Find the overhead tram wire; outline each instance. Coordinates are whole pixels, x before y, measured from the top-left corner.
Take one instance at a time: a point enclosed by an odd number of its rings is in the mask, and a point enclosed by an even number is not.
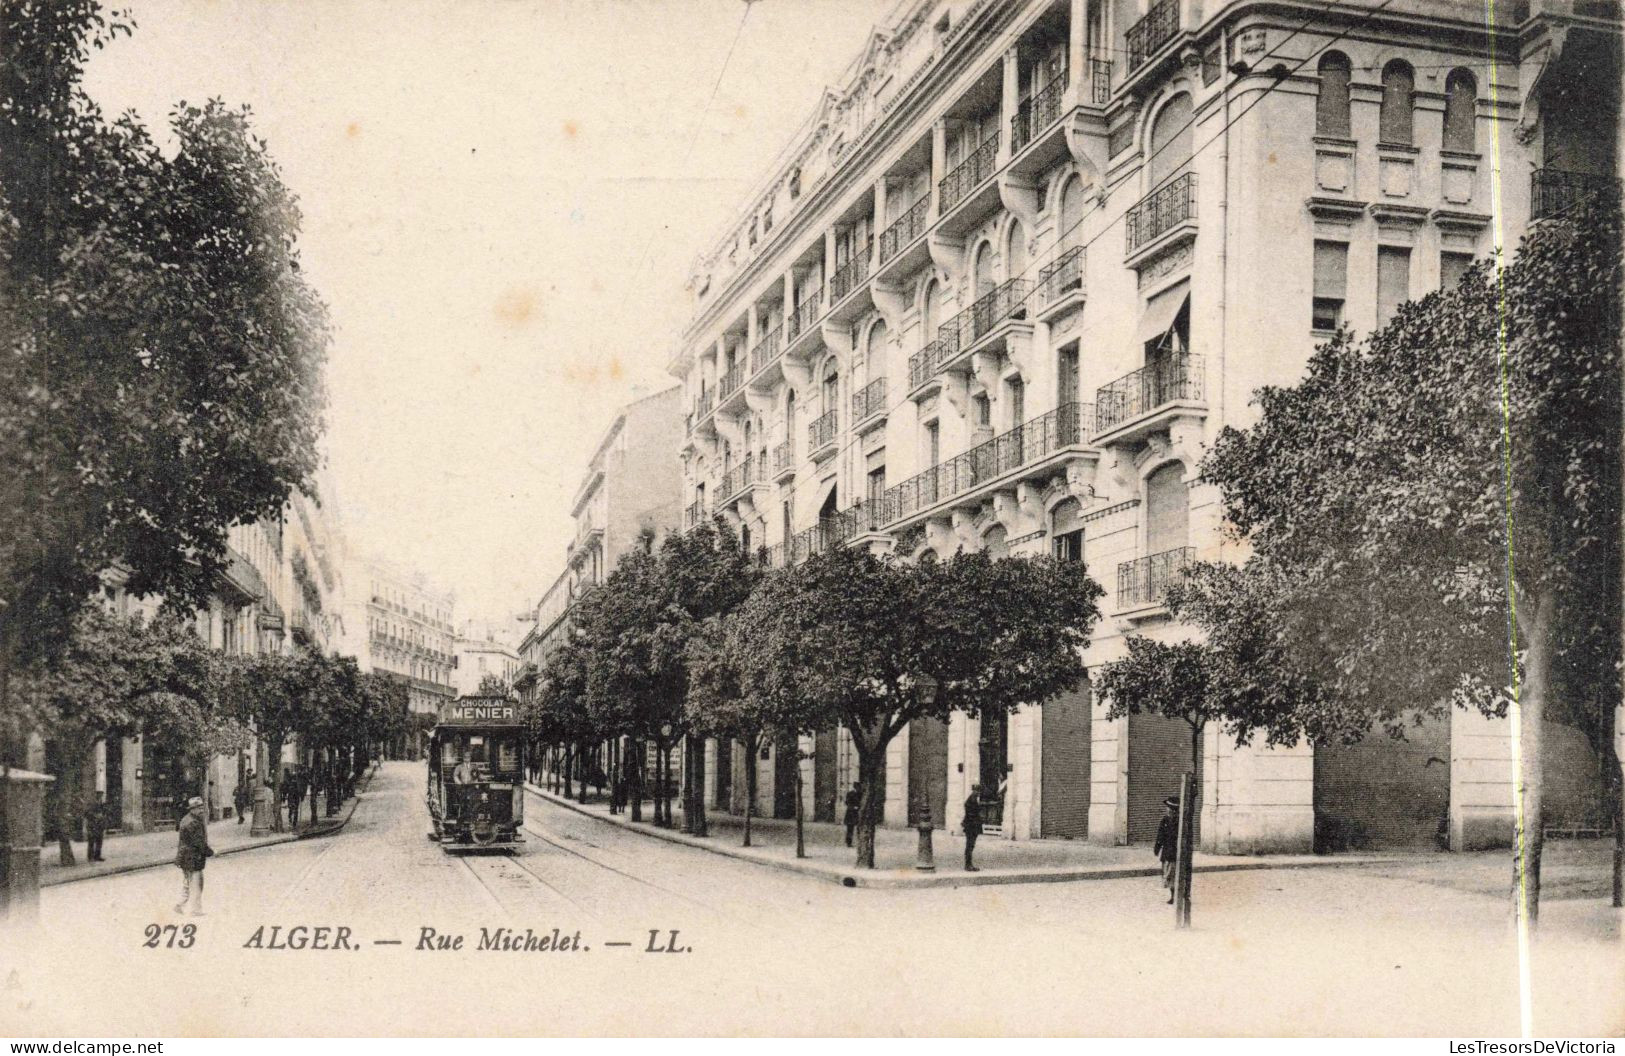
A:
[[[1396,1],[1383,0],[1380,4],[1368,10],[1365,16],[1330,38],[1269,85],[1211,136],[1191,151],[1187,164],[1222,137],[1236,123],[1293,75],[1351,33],[1365,25]],[[1143,195],[1117,215],[1080,247],[1086,252],[1098,240],[1116,227],[1136,205],[1143,201]],[[1254,63],[1248,73],[1256,72],[1259,65],[1276,54],[1278,49],[1303,31],[1315,19],[1311,18]],[[1101,206],[1095,204],[1069,227],[1057,235],[1057,243],[1083,225]],[[836,450],[835,457],[844,456],[857,445],[859,439],[853,438]],[[886,407],[888,416],[912,401],[907,395]],[[1016,276],[1008,277],[1006,281],[1025,276],[1042,262],[1033,260]],[[792,497],[797,495],[808,479],[802,476],[790,488]],[[1143,164],[1148,163],[1169,145],[1165,143],[1145,157]],[[1196,119],[1194,115],[1176,130],[1182,132],[1193,125]],[[1322,7],[1322,13],[1330,9],[1338,0],[1331,0]]]

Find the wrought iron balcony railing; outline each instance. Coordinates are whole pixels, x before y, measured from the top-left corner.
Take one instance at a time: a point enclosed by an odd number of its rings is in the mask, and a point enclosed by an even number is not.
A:
[[[697,500],[685,508],[685,527],[692,528],[696,526],[705,518],[705,508],[702,500]]]
[[[910,358],[910,389],[917,388],[942,370],[945,364],[959,351],[959,332],[957,328],[939,327],[939,337]]]
[[[1105,431],[1166,404],[1181,400],[1196,401],[1203,399],[1204,365],[1202,357],[1193,355],[1177,355],[1163,357],[1098,389],[1096,399],[1098,417],[1097,431]]]
[[[946,213],[961,202],[973,190],[992,176],[994,170],[1000,136],[995,132],[974,151],[939,181],[939,213]]]
[[[1066,74],[1062,73],[1043,88],[1019,103],[1016,114],[1011,118],[1012,152],[1019,152],[1062,115],[1064,94],[1068,83]]]
[[[921,198],[882,233],[880,238],[879,259],[882,264],[895,255],[905,246],[910,244],[924,232],[929,211],[929,196]]]
[[[853,395],[852,421],[855,425],[864,421],[883,410],[885,398],[885,378],[877,378]]]
[[[1612,176],[1581,173],[1542,167],[1531,174],[1531,216],[1535,219],[1557,217],[1587,201],[1609,199],[1617,202],[1621,193],[1621,179]]]
[[[1092,84],[1092,102],[1097,106],[1104,106],[1109,102],[1111,93],[1112,62],[1108,60],[1096,59],[1091,59],[1090,64]]]
[[[789,439],[774,447],[773,458],[774,472],[779,473],[793,468],[795,463],[794,446]]]
[[[822,286],[810,292],[791,314],[787,322],[787,339],[792,341],[816,323],[822,314]]]
[[[809,423],[809,452],[816,452],[835,441],[838,429],[838,414],[836,410],[832,409]]]
[[[1051,263],[1040,270],[1039,283],[1045,303],[1052,303],[1069,293],[1083,290],[1084,247],[1080,245],[1065,250]]]
[[[725,399],[743,386],[747,378],[744,362],[737,362],[724,373],[718,387],[719,397]]]
[[[1131,208],[1125,216],[1126,252],[1131,253],[1181,222],[1196,219],[1196,195],[1197,181],[1195,172],[1188,172],[1178,176],[1152,192]]]
[[[696,424],[710,414],[713,408],[713,396],[709,393],[705,393],[695,399],[691,424]]]
[[[753,456],[747,456],[744,460],[727,471],[722,478],[719,490],[719,496],[723,502],[727,502],[753,484],[760,483],[762,479],[762,467]]]
[[[867,280],[869,272],[869,261],[872,244],[866,244],[859,249],[853,251],[854,255],[833,274],[830,283],[832,302],[840,301]]]
[[[1169,585],[1177,581],[1194,560],[1195,548],[1187,546],[1120,563],[1118,567],[1117,597],[1119,606],[1124,608],[1151,604],[1161,601]]]
[[[1158,0],[1143,17],[1129,28],[1125,35],[1125,42],[1129,55],[1128,68],[1130,72],[1136,70],[1153,56],[1178,33],[1180,18],[1180,0]]]
[[[878,518],[886,525],[963,493],[1056,452],[1059,448],[1083,443],[1093,428],[1095,413],[1092,404],[1068,403],[1015,427],[886,491]]]
[[[1004,320],[1025,318],[1027,303],[1032,291],[1032,283],[1025,279],[1011,279],[980,297],[938,331],[951,329],[957,332],[959,350],[965,350],[989,334]]]
[[[778,358],[782,351],[783,324],[762,336],[750,353],[751,375],[759,373]]]

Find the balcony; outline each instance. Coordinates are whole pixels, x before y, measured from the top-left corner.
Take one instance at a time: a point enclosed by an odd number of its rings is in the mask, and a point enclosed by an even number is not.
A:
[[[854,255],[832,275],[830,285],[832,305],[841,301],[867,280],[869,273],[869,259],[873,244],[868,244],[854,251]]]
[[[832,409],[813,421],[809,425],[809,456],[816,461],[833,453],[838,433],[838,412]]]
[[[1068,82],[1064,74],[1053,80],[1045,87],[1019,103],[1016,114],[1011,119],[1011,132],[1012,154],[1019,153],[1042,132],[1061,118],[1063,111],[1063,103]]]
[[[957,332],[957,344],[956,355],[965,355],[978,350],[982,343],[996,336],[1006,323],[1027,319],[1028,303],[1033,291],[1033,284],[1027,279],[1011,279],[980,297],[939,330],[945,337],[948,332]]]
[[[995,167],[999,138],[996,132],[939,181],[939,213],[946,214],[963,201],[969,193],[992,176]]]
[[[1187,230],[1193,235],[1197,211],[1197,177],[1193,171],[1178,176],[1152,192],[1130,208],[1125,217],[1126,253],[1132,265],[1150,255],[1148,251],[1176,231]],[[1175,238],[1169,237],[1165,241],[1171,245]]]
[[[718,398],[723,401],[743,387],[747,376],[744,362],[738,362],[729,368],[723,376],[717,388]]]
[[[1180,0],[1161,0],[1150,8],[1147,14],[1129,28],[1124,37],[1128,57],[1127,72],[1132,75],[1150,60],[1179,33],[1180,25]]]
[[[694,528],[705,519],[706,512],[703,500],[697,500],[684,509],[684,523],[686,528]]]
[[[1100,445],[1138,440],[1145,434],[1165,430],[1170,413],[1187,412],[1204,413],[1204,362],[1201,356],[1184,354],[1163,357],[1098,389],[1096,399],[1097,417],[1095,442]]]
[[[1043,414],[887,490],[879,514],[881,523],[893,524],[1024,470],[1069,447],[1082,447],[1093,430],[1096,409],[1090,404],[1069,403]]]
[[[1531,173],[1531,219],[1542,219],[1558,217],[1589,201],[1613,200],[1616,204],[1621,195],[1621,181],[1616,177],[1545,168],[1540,168]]]
[[[713,402],[711,394],[706,393],[695,399],[693,411],[686,418],[688,432],[692,433],[696,427],[703,423],[706,417],[710,415],[713,409]]]
[[[928,195],[915,203],[880,235],[879,262],[883,264],[895,257],[900,251],[914,242],[925,232],[930,204]]]
[[[796,465],[794,447],[791,441],[787,440],[777,445],[773,451],[773,472],[775,481],[782,483],[785,479],[794,476]]]
[[[1116,602],[1119,612],[1162,605],[1168,586],[1177,581],[1194,561],[1195,549],[1187,546],[1119,563]]]
[[[1105,107],[1109,101],[1111,94],[1111,83],[1113,64],[1110,60],[1090,59],[1091,85],[1091,102],[1096,107]]]
[[[760,338],[750,354],[750,373],[752,377],[758,375],[770,365],[776,362],[783,350],[782,338],[783,328],[782,324]]]
[[[1082,245],[1066,249],[1051,263],[1040,269],[1038,283],[1040,306],[1038,313],[1039,318],[1047,320],[1082,302],[1084,290],[1084,275],[1085,253]]]
[[[763,467],[753,456],[747,456],[742,462],[725,472],[721,480],[718,495],[721,502],[725,504],[733,500],[753,485],[764,482]]]
[[[817,324],[823,313],[823,291],[821,287],[810,292],[789,316],[785,324],[786,351],[796,348],[799,339],[810,333],[818,330]]]
[[[884,409],[886,392],[885,379],[881,377],[871,382],[852,396],[852,420],[854,428],[858,429],[874,417],[881,414]]]
[[[942,371],[957,354],[959,347],[959,334],[957,328],[950,330],[945,326],[939,328],[939,337],[910,358],[910,390],[916,390]]]

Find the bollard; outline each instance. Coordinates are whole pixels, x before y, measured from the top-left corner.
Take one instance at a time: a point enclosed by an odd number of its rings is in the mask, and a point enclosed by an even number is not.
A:
[[[915,868],[919,871],[934,871],[934,857],[931,820],[927,814],[920,822],[917,827],[918,836],[917,859]]]
[[[0,918],[28,923],[37,919],[38,910],[40,858],[44,797],[46,786],[56,779],[52,776],[7,766],[0,768]]]

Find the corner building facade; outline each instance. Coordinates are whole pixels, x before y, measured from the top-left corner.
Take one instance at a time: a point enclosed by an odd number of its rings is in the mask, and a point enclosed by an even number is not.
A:
[[[670,371],[684,382],[683,482],[687,524],[716,511],[781,564],[831,545],[863,546],[910,560],[964,549],[1082,559],[1108,592],[1086,661],[1091,669],[1122,655],[1125,634],[1185,639],[1161,602],[1165,586],[1189,562],[1244,557],[1222,533],[1219,494],[1197,476],[1201,455],[1225,425],[1248,426],[1257,387],[1296,382],[1314,346],[1341,325],[1368,332],[1394,311],[1588,194],[1618,194],[1619,5],[1549,0],[1507,5],[1489,26],[1482,4],[1456,1],[1055,0],[1021,3],[904,1],[880,26],[719,243],[702,255],[692,279],[693,315]],[[1335,749],[1239,747],[1212,730],[1195,746],[1185,723],[1153,717],[1109,721],[1087,690],[997,719],[915,723],[891,747],[885,822],[900,825],[922,791],[937,822],[955,829],[971,784],[986,786],[984,815],[1007,838],[1066,837],[1113,843],[1150,839],[1162,799],[1194,763],[1201,781],[1200,846],[1231,853],[1383,846],[1482,846],[1511,838],[1511,733],[1506,725],[1459,712],[1408,739]],[[803,763],[784,744],[748,762],[730,745],[711,747],[707,799],[736,808],[742,766],[759,766],[766,814],[802,765],[808,817],[828,818],[857,770],[845,735],[803,738]],[[1580,827],[1603,810],[1594,761],[1576,734],[1553,727],[1553,821]]]

